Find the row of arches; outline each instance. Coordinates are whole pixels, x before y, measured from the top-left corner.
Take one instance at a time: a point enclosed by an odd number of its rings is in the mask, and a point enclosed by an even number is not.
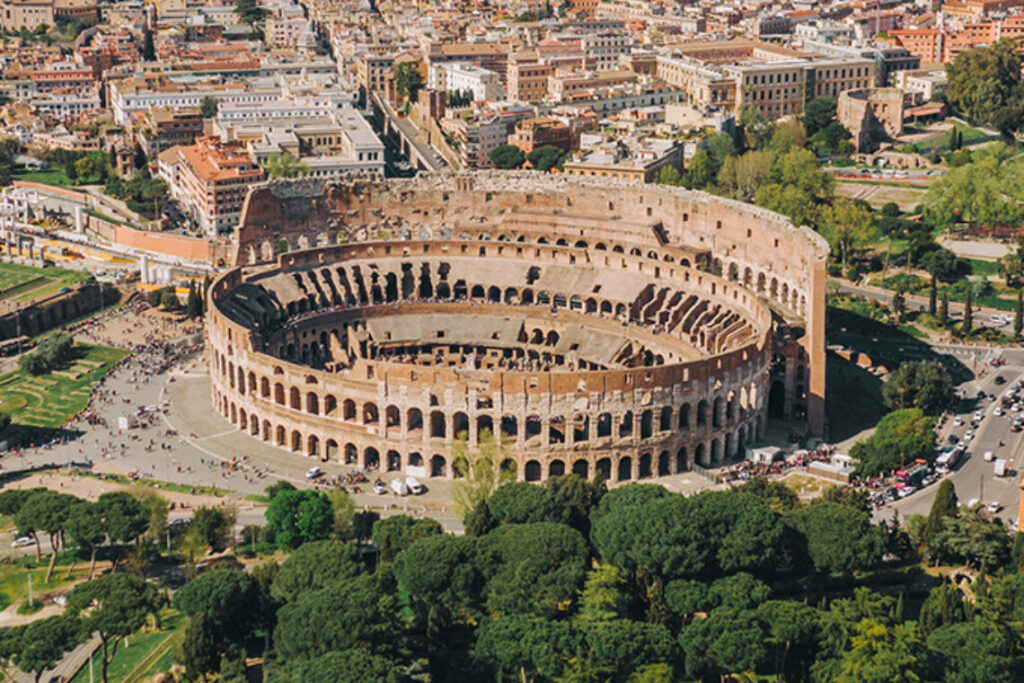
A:
[[[584,477],[601,476],[609,481],[620,482],[677,474],[691,470],[694,466],[709,467],[721,464],[728,458],[735,458],[749,442],[756,438],[757,423],[751,422],[725,434],[697,444],[690,450],[685,446],[673,450],[641,450],[638,454],[610,455],[577,458],[570,461],[557,457],[542,459],[526,456],[504,458],[499,466],[503,471],[527,481],[541,481],[548,477],[572,472]],[[466,472],[465,462],[436,452],[431,454],[418,450],[379,449],[373,446],[360,447],[351,442],[341,443],[334,438],[304,432],[294,427],[276,424],[223,398],[219,403],[223,416],[244,432],[265,442],[327,462],[332,461],[387,472],[409,472],[428,477],[459,478]]]

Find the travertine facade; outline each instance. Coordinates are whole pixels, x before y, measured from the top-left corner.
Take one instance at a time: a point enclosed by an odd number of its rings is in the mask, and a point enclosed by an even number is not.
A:
[[[718,464],[758,438],[769,410],[794,417],[806,413],[812,431],[821,433],[824,390],[824,293],[826,244],[812,232],[755,207],[678,189],[514,173],[481,173],[384,181],[268,183],[250,191],[237,237],[239,267],[219,278],[209,292],[212,313],[207,329],[215,408],[253,436],[315,457],[353,462],[424,476],[457,476],[466,457],[490,442],[486,433],[501,434],[500,459],[522,479],[534,480],[569,471],[623,481]]]

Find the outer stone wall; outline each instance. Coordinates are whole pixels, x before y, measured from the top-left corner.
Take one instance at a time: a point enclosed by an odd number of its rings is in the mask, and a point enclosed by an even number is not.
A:
[[[702,193],[528,174],[484,173],[374,182],[265,184],[251,189],[237,236],[236,262],[241,266],[277,261],[277,265],[231,270],[210,289],[212,315],[207,326],[215,408],[253,436],[317,457],[364,463],[426,476],[452,476],[455,462],[480,446],[482,432],[506,433],[502,454],[521,479],[536,480],[568,470],[621,481],[716,464],[757,438],[769,411],[789,417],[806,415],[812,434],[823,429],[825,244],[820,237],[778,215]],[[281,273],[312,284],[310,292],[335,274],[396,260],[434,274],[446,259],[479,259],[486,274],[525,260],[543,265],[624,273],[650,279],[649,293],[664,287],[688,294],[687,302],[646,294],[624,313],[614,294],[566,290],[542,293],[561,298],[558,323],[536,331],[544,339],[562,325],[617,326],[616,318],[672,321],[671,304],[688,312],[679,314],[678,335],[700,349],[701,359],[670,358],[649,367],[540,372],[431,367],[355,357],[343,367],[311,368],[305,361],[365,331],[366,321],[394,311],[467,315],[536,303],[541,294],[526,283],[469,282],[461,300],[449,293],[428,304],[393,300],[383,290],[340,310],[330,304],[343,296],[322,292],[288,304],[302,308],[301,320],[276,331],[253,329],[221,305],[238,287],[261,287]],[[543,354],[553,350],[527,340],[523,347]],[[630,327],[621,334],[644,336]]]

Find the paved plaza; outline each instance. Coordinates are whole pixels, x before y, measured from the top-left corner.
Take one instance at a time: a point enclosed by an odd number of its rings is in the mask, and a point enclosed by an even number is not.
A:
[[[175,334],[180,336],[197,331],[192,325],[175,328],[152,317],[158,314],[129,308],[103,318],[79,337],[91,341],[129,345],[142,350],[104,378],[90,407],[89,420],[80,419],[68,425],[68,437],[50,445],[27,448],[0,458],[0,464],[6,472],[51,464],[92,461],[94,471],[141,476],[193,486],[213,486],[232,491],[239,504],[239,524],[262,523],[262,507],[241,499],[250,494],[260,494],[275,480],[282,479],[306,488],[305,471],[316,464],[326,473],[323,482],[356,470],[357,466],[320,462],[242,433],[211,408],[210,383],[201,349],[171,364],[163,345]],[[442,479],[427,479],[427,494],[407,498],[374,494],[370,483],[347,487],[359,507],[387,514],[406,513],[435,517],[450,531],[462,528],[450,497],[453,481]],[[27,476],[10,486],[52,486],[92,499],[117,485],[86,477],[71,478],[52,474]],[[692,472],[656,480],[671,490],[689,493],[708,487],[707,482]],[[190,505],[217,502],[212,498],[168,493],[169,500]],[[133,417],[141,410],[150,413],[129,430],[118,429],[119,418]],[[398,477],[399,473],[383,473],[385,481]],[[371,483],[377,474],[368,472]]]

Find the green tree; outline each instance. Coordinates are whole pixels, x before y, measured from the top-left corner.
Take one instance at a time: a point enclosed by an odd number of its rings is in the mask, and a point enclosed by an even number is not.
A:
[[[221,641],[218,635],[218,625],[205,613],[201,611],[192,615],[186,628],[181,644],[182,661],[189,676],[196,680],[204,680],[208,674],[212,674],[218,671],[222,657],[222,648]]]
[[[281,564],[274,577],[270,592],[274,599],[284,603],[293,602],[299,599],[303,594],[321,589],[330,583],[350,580],[363,573],[364,567],[360,561],[358,549],[351,545],[332,540],[310,541],[300,546]]]
[[[235,4],[235,11],[239,18],[242,22],[251,26],[259,23],[264,20],[267,12],[265,8],[258,4],[256,0],[237,0]]]
[[[848,261],[865,248],[876,243],[880,236],[871,211],[860,203],[846,198],[836,198],[830,205],[822,207],[818,223],[821,234],[828,241],[834,255],[838,258],[843,272],[845,273]]]
[[[787,676],[796,677],[796,672],[792,672],[787,669],[790,654],[794,647],[801,651],[805,651],[817,640],[818,615],[815,609],[805,604],[790,600],[773,600],[763,602],[757,606],[757,614],[767,630],[766,643],[774,649],[774,671],[785,680]]]
[[[269,155],[263,165],[268,177],[272,179],[285,178],[306,177],[312,172],[307,163],[302,162],[288,153],[277,153]]]
[[[214,118],[217,116],[219,107],[219,101],[212,96],[204,96],[201,102],[200,107],[201,114],[204,119]]]
[[[927,415],[936,416],[951,407],[954,396],[953,382],[944,365],[938,361],[923,362],[904,362],[891,374],[883,387],[883,397],[887,407],[893,410],[908,408],[919,408]]]
[[[690,159],[681,180],[683,185],[690,189],[706,189],[714,183],[718,172],[718,166],[707,151],[699,148]]]
[[[488,156],[492,164],[497,168],[506,170],[516,168],[522,165],[525,159],[525,156],[521,149],[513,145],[505,144],[496,147],[489,152]]]
[[[729,673],[738,674],[754,671],[767,657],[766,639],[763,627],[755,612],[748,610],[737,610],[730,608],[720,608],[712,611],[706,619],[697,620],[684,630],[679,642],[686,656],[685,661],[686,671],[689,678],[701,676],[708,667],[716,666]]]
[[[443,530],[440,524],[435,520],[428,518],[417,519],[407,515],[396,515],[376,521],[372,526],[372,544],[379,549],[381,561],[392,561],[405,549],[421,538],[442,534]]]
[[[949,302],[948,297],[948,292],[944,289],[939,311],[939,318],[940,322],[944,327],[948,322],[949,318],[948,313],[948,306]]]
[[[561,148],[550,145],[546,145],[535,149],[526,155],[526,160],[538,171],[546,172],[557,165],[566,154]]]
[[[472,650],[474,660],[494,673],[494,680],[560,680],[569,670],[571,653],[575,651],[577,636],[567,621],[554,621],[533,615],[512,614],[485,620],[476,631],[476,640]]]
[[[448,642],[452,625],[474,623],[482,585],[482,579],[474,563],[475,538],[466,536],[433,535],[419,539],[399,554],[394,564],[394,573],[399,585],[412,597],[412,606],[427,627],[427,633],[439,644]]]
[[[134,633],[145,623],[147,616],[156,612],[161,606],[161,599],[155,587],[134,575],[123,573],[111,573],[76,586],[68,596],[67,609],[69,616],[81,616],[85,633],[96,633],[101,642],[102,680],[107,683],[109,661],[115,655],[119,641]]]
[[[971,567],[1001,567],[1010,557],[1010,540],[1002,523],[998,521],[990,521],[981,517],[976,510],[956,517],[947,518],[942,529],[937,532],[934,538],[932,550],[935,555],[947,561],[960,561]]]
[[[946,683],[971,683],[975,681],[990,681],[994,683],[1012,683],[1023,665],[1019,644],[1014,642],[1009,632],[978,616],[971,620],[945,625],[931,632],[927,637],[927,646],[931,655],[937,659],[936,670],[943,672],[940,680]]]
[[[989,46],[983,46],[961,52],[954,60],[945,65],[949,84],[945,99],[954,110],[980,122],[992,122],[998,112],[1012,100],[1020,97],[1016,87],[1020,84],[1021,61],[1016,40],[1002,39]]]
[[[836,98],[829,96],[822,96],[811,100],[805,107],[803,118],[803,123],[807,130],[807,134],[812,136],[817,132],[826,127],[835,120],[837,109],[837,102]]]
[[[944,581],[930,591],[928,596],[922,605],[918,621],[918,626],[922,636],[926,638],[933,632],[941,627],[964,621],[967,617],[962,592],[950,582]]]
[[[324,493],[310,490],[296,490],[277,493],[271,500],[266,512],[267,526],[274,532],[277,545],[282,548],[295,548],[306,542],[325,539],[331,535],[334,527],[334,513],[330,501]]]
[[[933,316],[936,314],[937,308],[937,281],[935,275],[932,275],[930,279],[928,309],[928,313]]]
[[[220,643],[240,643],[250,631],[253,623],[256,589],[253,579],[246,573],[233,569],[221,569],[209,570],[188,583],[174,594],[173,606],[184,614],[190,617],[204,612]]]
[[[31,529],[36,541],[38,559],[39,540],[38,533],[45,533],[50,537],[51,555],[45,580],[49,584],[54,569],[59,543],[64,531],[72,505],[77,500],[72,496],[45,489],[41,489],[29,497],[14,518],[18,527],[22,531]]]
[[[333,651],[311,660],[298,663],[294,668],[295,674],[292,680],[301,681],[330,681],[334,683],[363,683],[369,681],[384,683],[396,683],[400,678],[400,667],[391,659],[370,653],[361,648],[353,648],[341,651]]]
[[[265,491],[267,498],[271,500],[279,493],[285,491],[293,491],[297,490],[295,486],[286,480],[278,480],[266,487]]]
[[[840,664],[840,674],[836,679],[837,683],[916,683],[921,680],[919,673],[923,667],[921,660],[924,653],[922,643],[917,635],[913,624],[900,624],[892,625],[866,620],[858,625],[849,650],[843,654]]]
[[[416,102],[418,93],[425,85],[423,77],[419,70],[421,63],[418,61],[408,61],[400,63],[396,69],[395,82],[396,94],[410,102]]]
[[[102,510],[98,504],[83,500],[73,504],[70,508],[65,528],[66,533],[80,548],[89,552],[90,566],[88,580],[94,579],[96,554],[98,549],[106,539],[107,533]],[[69,577],[71,572],[71,567],[69,567]]]
[[[627,619],[587,622],[581,629],[583,633],[583,651],[571,664],[569,680],[627,680],[633,673],[651,665],[675,662],[679,656],[679,646],[666,627],[658,624],[631,621]]]
[[[490,613],[529,613],[554,615],[567,612],[583,585],[588,554],[585,542],[578,532],[564,525],[542,522],[543,523],[503,525],[478,539],[476,551],[477,567],[485,581],[483,598]]]
[[[928,515],[924,531],[924,542],[928,548],[934,547],[937,535],[942,532],[948,519],[956,517],[958,509],[958,503],[953,482],[948,478],[941,481]]]
[[[201,506],[195,510],[190,524],[198,530],[205,543],[215,552],[220,552],[227,548],[233,537],[237,514],[233,509],[221,507]]]
[[[38,683],[43,673],[55,667],[63,658],[66,653],[74,649],[82,641],[80,624],[76,618],[63,615],[58,615],[35,621],[26,626],[17,628],[15,635],[18,642],[15,658],[18,668],[33,675],[34,681]]]
[[[396,648],[400,640],[397,605],[394,595],[394,585],[381,576],[363,574],[353,579],[337,581],[322,589],[303,592],[296,601],[283,605],[278,612],[278,622],[274,632],[274,641],[277,652],[286,659],[311,659],[328,653],[357,647],[378,655],[388,655]]]
[[[629,605],[628,596],[625,591],[625,583],[618,568],[608,564],[601,564],[588,571],[580,599],[580,607],[577,618],[582,621],[608,620],[626,617]]]
[[[965,304],[964,319],[963,317],[962,330],[963,334],[968,335],[972,332],[973,326],[973,313],[972,294],[969,289],[966,293]]]
[[[653,181],[657,184],[673,186],[679,186],[683,184],[683,175],[674,166],[668,165],[661,168]]]
[[[910,408],[892,411],[879,421],[875,433],[867,439],[859,441],[851,448],[850,455],[857,461],[855,465],[857,472],[863,476],[877,476],[927,457],[933,451],[935,442],[934,418],[926,416],[920,408]]]
[[[186,315],[188,319],[192,320],[202,316],[202,301],[196,290],[194,281],[189,285],[189,290],[186,302]]]
[[[333,488],[326,493],[331,504],[333,515],[333,528],[332,535],[336,540],[346,541],[352,539],[355,533],[355,502],[344,488]]]
[[[786,518],[787,522],[805,538],[808,556],[816,569],[822,572],[849,572],[874,566],[881,560],[884,544],[878,527],[872,525],[869,513],[850,506],[827,502],[818,502],[790,513]]]

